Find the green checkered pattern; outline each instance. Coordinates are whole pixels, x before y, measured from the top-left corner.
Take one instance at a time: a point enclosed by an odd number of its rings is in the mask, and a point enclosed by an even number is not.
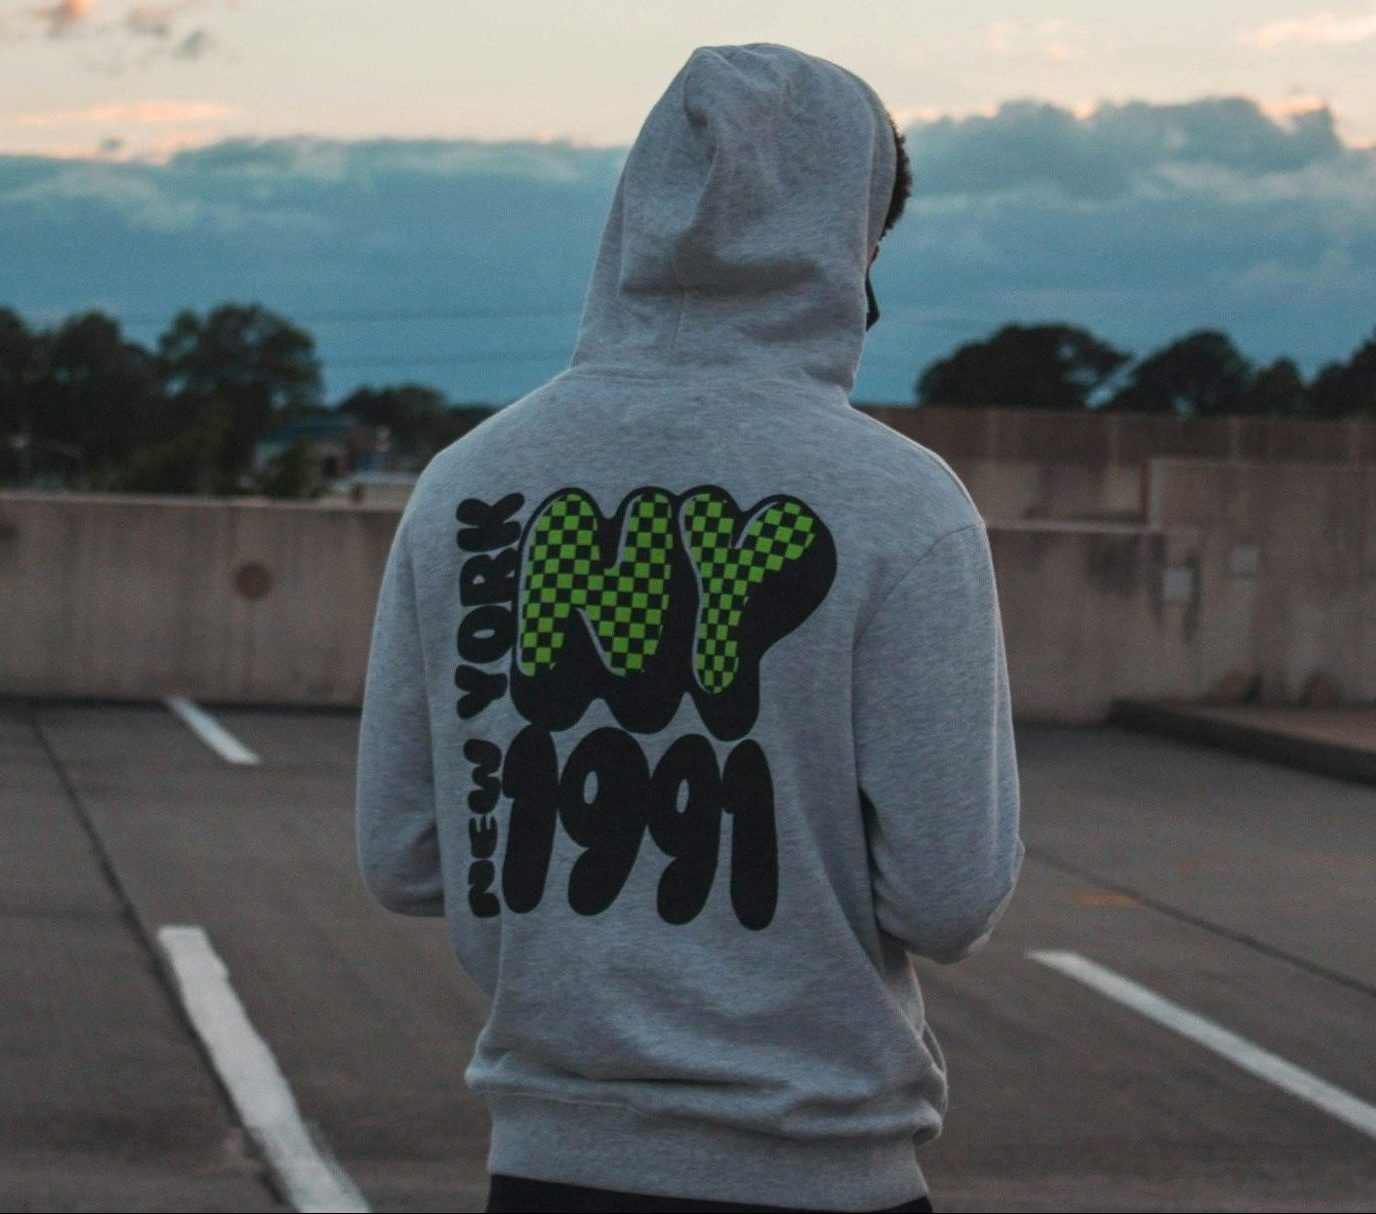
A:
[[[598,508],[584,492],[574,490],[551,499],[534,525],[525,559],[518,663],[522,672],[532,676],[553,666],[564,641],[568,619],[575,609],[581,610],[593,628],[610,669],[620,676],[641,670],[660,644],[668,608],[668,591],[675,538],[672,496],[661,491],[640,495],[626,516],[624,555],[615,567],[606,566],[597,540]]]
[[[700,577],[701,598],[694,658],[697,677],[705,689],[716,694],[730,686],[739,665],[737,636],[744,606],[753,589],[788,563],[799,559],[815,539],[819,520],[800,501],[784,500],[773,503],[749,525],[738,547],[732,546],[737,517],[725,498],[707,491],[690,497],[683,507],[686,542]]]

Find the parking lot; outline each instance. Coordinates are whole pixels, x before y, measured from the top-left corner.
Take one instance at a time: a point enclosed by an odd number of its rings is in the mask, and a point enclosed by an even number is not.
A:
[[[0,1203],[13,1210],[276,1210],[326,1208],[481,1210],[486,1191],[487,1116],[461,1079],[485,1006],[450,954],[442,921],[394,917],[373,904],[357,875],[352,828],[356,713],[11,699],[0,706]],[[1092,1210],[1373,1211],[1376,1194],[1376,788],[1124,727],[1020,726],[1018,736],[1027,858],[1018,895],[988,946],[955,967],[917,961],[930,1019],[950,1064],[951,1103],[944,1133],[920,1153],[937,1210]],[[277,1146],[245,1128],[244,1100],[276,1112]]]

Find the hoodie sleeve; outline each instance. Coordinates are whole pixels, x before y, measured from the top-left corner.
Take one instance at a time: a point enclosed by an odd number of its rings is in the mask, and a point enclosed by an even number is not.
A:
[[[961,960],[986,941],[1011,900],[1025,851],[1019,831],[1020,796],[1005,651],[993,566],[986,529],[982,521],[946,533],[898,580],[865,626],[855,650],[853,701],[859,783],[869,845],[876,914],[881,927],[916,955],[946,964]]]
[[[356,835],[358,862],[369,891],[382,906],[399,914],[441,916],[445,908],[439,851],[428,704],[415,589],[404,515],[394,536],[384,572],[375,614],[361,712],[356,781]]]

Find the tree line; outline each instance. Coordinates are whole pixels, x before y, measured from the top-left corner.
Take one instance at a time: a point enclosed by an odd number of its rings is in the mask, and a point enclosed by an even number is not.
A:
[[[416,466],[490,414],[496,405],[455,405],[433,387],[411,383],[380,388],[362,387],[332,405],[324,400],[322,368],[310,333],[259,305],[225,303],[204,314],[181,310],[150,349],[125,337],[118,321],[97,309],[77,314],[48,330],[31,329],[15,311],[0,306],[0,484],[52,483],[110,491],[311,497],[321,489],[305,439],[297,439],[264,466],[255,468],[255,444],[280,426],[313,418],[353,417],[365,425],[389,427],[389,445],[403,467]]]
[[[1006,325],[987,339],[968,343],[926,368],[915,383],[918,403],[953,406],[1012,405],[1039,408],[1171,414],[1204,419],[1231,416],[1328,419],[1359,417],[1376,419],[1376,331],[1347,358],[1328,362],[1307,382],[1294,360],[1284,356],[1260,367],[1244,356],[1225,332],[1207,328],[1187,333],[1139,359],[1079,327],[1060,324],[1024,325]]]
[[[321,365],[310,333],[260,305],[225,303],[203,314],[183,309],[150,348],[125,337],[117,320],[98,310],[81,312],[48,329],[31,328],[15,310],[0,307],[0,486],[51,483],[112,491],[310,497],[321,489],[306,438],[298,438],[261,466],[254,463],[255,443],[285,423],[346,415],[369,427],[385,427],[399,467],[415,469],[501,406],[452,402],[434,387],[414,383],[357,389],[331,405],[324,400]],[[1205,329],[1189,333],[1138,359],[1074,325],[1007,325],[980,341],[968,342],[925,368],[913,384],[916,405],[1145,412],[1206,418],[1228,416],[1376,419],[1376,331],[1348,357],[1326,364],[1308,383],[1288,357],[1259,367],[1243,356],[1223,332]]]

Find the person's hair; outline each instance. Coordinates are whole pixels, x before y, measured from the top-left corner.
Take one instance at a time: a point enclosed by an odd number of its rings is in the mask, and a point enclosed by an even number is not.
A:
[[[890,114],[889,121],[893,131],[897,156],[896,172],[893,191],[881,238],[894,226],[902,215],[911,192],[913,182],[910,162],[905,145],[906,135],[899,131],[896,123]]]

